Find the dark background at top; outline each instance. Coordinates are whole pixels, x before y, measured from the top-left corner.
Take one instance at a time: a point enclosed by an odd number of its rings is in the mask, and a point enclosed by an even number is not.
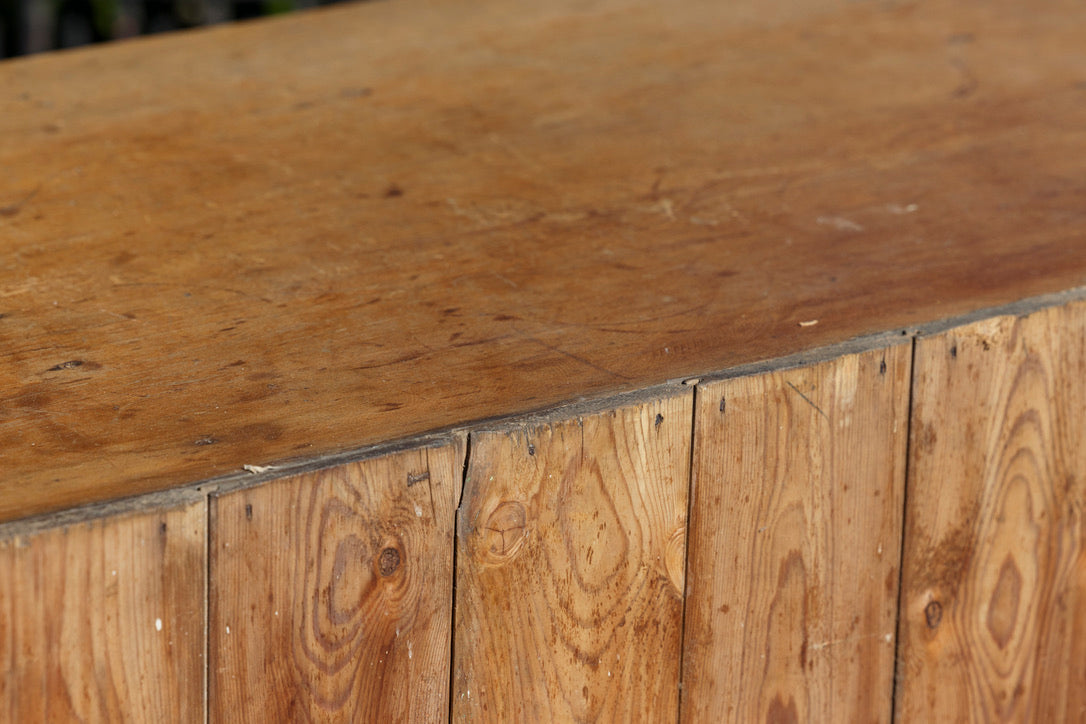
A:
[[[302,8],[334,3],[340,0],[0,0],[0,57],[8,57],[140,35],[180,29],[213,23],[280,13]]]

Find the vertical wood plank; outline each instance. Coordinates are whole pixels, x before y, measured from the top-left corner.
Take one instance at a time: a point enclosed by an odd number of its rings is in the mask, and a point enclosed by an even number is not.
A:
[[[1078,303],[1062,308],[1047,309],[1022,318],[1001,317],[918,340],[903,585],[903,668],[897,700],[900,718],[906,721],[1086,721],[1086,544],[1083,517],[1086,506],[1086,304]]]
[[[675,721],[677,706],[692,399],[689,393],[572,420],[474,434],[465,495],[458,522],[459,541],[454,673],[453,716],[456,721]]]
[[[414,449],[293,477],[212,499],[210,658],[211,662],[210,711],[212,721],[441,721],[448,713],[454,517],[463,468],[464,444],[459,438],[446,445]]]
[[[204,714],[204,674],[206,535],[206,505],[203,499],[177,508],[109,517],[0,540],[0,707],[0,720],[8,722],[202,721]]]
[[[699,385],[696,424],[683,680],[682,719],[687,722],[728,721],[886,721],[890,718],[911,348],[904,344],[802,368]]]

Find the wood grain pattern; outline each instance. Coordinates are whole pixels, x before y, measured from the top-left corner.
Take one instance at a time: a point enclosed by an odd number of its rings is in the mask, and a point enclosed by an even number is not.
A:
[[[571,420],[474,434],[464,501],[459,514],[453,712],[455,721],[675,721],[677,709],[692,398],[689,393]]]
[[[903,344],[800,369],[733,379],[698,387],[683,677],[682,720],[688,722],[886,721],[890,719],[911,347]]]
[[[250,465],[308,457],[710,371],[1086,283],[1083,157],[1086,153],[1086,5],[1068,0],[1027,7],[1019,2],[842,3],[835,0],[712,1],[580,0],[418,3],[396,0],[0,64],[0,520],[206,479]]]
[[[27,724],[38,722],[198,722],[204,718],[205,579],[206,575],[206,503],[202,500],[173,509],[102,519],[0,540],[0,721]]]
[[[903,667],[898,696],[900,718],[907,721],[1083,721],[1086,717],[1086,412],[1086,304],[1080,303],[1028,315],[988,320],[918,341],[903,586],[902,628]]]
[[[440,721],[447,717],[450,661],[454,511],[460,490],[464,458],[463,440],[457,439],[446,445],[414,449],[273,482],[213,499],[210,651],[210,709],[212,721]]]

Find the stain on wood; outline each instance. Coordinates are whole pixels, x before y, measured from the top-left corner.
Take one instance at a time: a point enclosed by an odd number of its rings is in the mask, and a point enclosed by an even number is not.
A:
[[[1019,2],[843,3],[815,0],[663,3],[646,0],[556,0],[512,6],[504,0],[417,9],[409,2],[379,3],[0,64],[0,470],[0,521],[161,489],[262,465],[344,451],[460,424],[689,377],[1086,283],[1084,140],[1086,121],[1086,5],[1067,0],[1026,8]]]
[[[677,714],[692,396],[688,393],[577,419],[474,434],[464,500],[459,515],[453,715],[455,721],[674,721]]]
[[[410,450],[277,481],[212,498],[210,654],[210,712],[213,721],[440,721],[448,715],[454,519],[464,460],[464,443],[458,438],[448,445]]]
[[[177,508],[97,520],[0,540],[0,721],[27,724],[36,722],[97,721],[193,722],[203,720],[206,548],[206,506],[203,500]]]
[[[687,722],[728,721],[886,721],[890,718],[911,348],[906,343],[803,368],[699,385],[695,429],[681,718]]]
[[[1086,303],[1077,303],[1028,315],[987,320],[917,341],[902,608],[902,659],[897,700],[902,721],[1081,721],[1086,714],[1086,426]]]

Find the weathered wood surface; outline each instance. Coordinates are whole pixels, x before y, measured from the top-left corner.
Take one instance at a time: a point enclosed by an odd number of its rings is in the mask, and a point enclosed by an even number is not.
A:
[[[473,434],[464,501],[459,514],[454,657],[453,720],[458,721],[675,721],[677,713],[692,402],[691,392],[578,419]]]
[[[0,721],[27,724],[38,722],[198,722],[204,718],[204,659],[206,551],[206,505],[202,500],[173,509],[107,518],[0,540]]]
[[[439,721],[448,716],[454,517],[462,479],[465,448],[461,439],[449,444],[401,452],[278,481],[212,498],[211,580],[209,640],[211,722],[342,721],[346,722]]]
[[[1018,318],[1004,316],[917,341],[917,352],[902,604],[902,669],[897,700],[902,721],[1083,721],[1086,717],[1086,452],[1086,304],[1079,303]]]
[[[0,520],[197,481],[251,464],[311,456],[758,360],[1086,282],[1083,157],[1086,153],[1086,7],[1079,3],[841,3],[829,0],[659,3],[639,0],[423,3],[393,1],[0,64]]]
[[[800,369],[732,379],[699,387],[695,429],[681,719],[687,722],[865,722],[890,720],[907,430],[911,347],[903,344]]]

